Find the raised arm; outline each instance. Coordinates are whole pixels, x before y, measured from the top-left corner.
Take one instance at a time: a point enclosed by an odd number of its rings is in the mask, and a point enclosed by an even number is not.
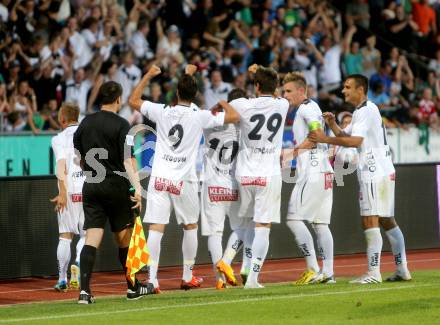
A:
[[[240,120],[240,116],[238,113],[230,104],[223,100],[219,101],[219,104],[223,109],[225,113],[225,117],[224,122],[226,124],[230,123],[234,124],[239,122]]]
[[[142,105],[143,101],[142,99],[141,99],[144,88],[149,84],[150,80],[161,73],[161,69],[157,66],[156,65],[152,65],[148,71],[143,77],[139,83],[137,84],[129,98],[128,103],[130,107],[139,111]]]

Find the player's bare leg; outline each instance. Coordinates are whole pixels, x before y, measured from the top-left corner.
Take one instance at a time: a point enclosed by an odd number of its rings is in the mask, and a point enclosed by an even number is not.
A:
[[[59,274],[59,278],[57,283],[54,287],[54,289],[60,292],[66,292],[68,288],[67,285],[67,270],[70,262],[71,254],[71,242],[73,238],[73,233],[59,233],[59,241],[57,249],[57,255]]]
[[[148,282],[152,284],[157,291],[160,292],[160,289],[157,277],[158,266],[160,257],[161,247],[161,242],[165,228],[165,224],[151,224],[149,227],[149,232],[147,242],[147,246],[149,250],[150,255],[148,263],[149,269],[149,277]]]
[[[396,222],[394,218],[379,218],[379,222],[382,227],[385,231],[391,246],[393,254],[396,267],[396,271],[393,275],[385,280],[391,282],[402,281],[407,281],[411,280],[411,275],[408,269],[407,264],[404,235]]]
[[[362,225],[363,227],[367,245],[367,252],[368,272],[364,275],[357,279],[350,281],[350,283],[363,284],[378,283],[382,282],[380,271],[380,261],[383,242],[379,226],[379,216],[362,216]]]
[[[252,260],[250,272],[246,282],[245,288],[248,289],[259,288],[264,287],[258,283],[258,277],[261,270],[268,251],[269,245],[269,238],[271,223],[255,223],[255,235],[252,246]]]
[[[197,252],[198,242],[197,234],[198,224],[186,224],[188,225],[183,225],[184,233],[182,244],[183,262],[183,273],[181,285],[181,289],[187,290],[200,287],[201,283],[203,282],[203,278],[193,276],[193,269]]]

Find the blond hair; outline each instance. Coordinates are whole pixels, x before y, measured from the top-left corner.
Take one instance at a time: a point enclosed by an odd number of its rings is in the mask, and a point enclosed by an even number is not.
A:
[[[60,110],[60,114],[63,116],[67,123],[68,122],[77,122],[79,117],[80,110],[78,106],[78,105],[71,103],[63,103],[61,106]]]
[[[291,72],[286,74],[283,80],[283,85],[288,84],[286,83],[293,82],[297,87],[301,87],[307,90],[307,82],[304,76],[301,72]]]

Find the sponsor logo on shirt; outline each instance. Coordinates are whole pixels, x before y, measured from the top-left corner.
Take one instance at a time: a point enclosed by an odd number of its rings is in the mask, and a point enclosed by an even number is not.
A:
[[[240,182],[242,186],[260,186],[265,187],[267,183],[267,181],[266,177],[253,177],[243,176],[245,177],[241,177]]]
[[[372,148],[369,151],[365,153],[365,158],[366,164],[368,168],[369,172],[373,173],[377,170],[376,163]]]
[[[177,182],[179,183],[174,183],[170,180],[162,178],[155,178],[155,182],[154,187],[156,191],[164,192],[168,192],[171,194],[176,195],[180,195],[182,187],[183,187],[183,181]]]
[[[395,173],[391,174],[390,173],[389,177],[391,181],[395,181],[396,179]]]
[[[331,173],[325,173],[324,178],[324,184],[325,190],[330,189],[332,189],[333,185],[333,174]]]
[[[319,165],[318,156],[318,150],[315,148],[310,150],[310,163],[312,167],[315,167]]]
[[[234,201],[238,201],[238,191],[237,189],[233,189],[215,186],[209,186],[208,188],[208,192],[209,198],[211,202],[223,202]]]
[[[82,202],[83,201],[82,198],[82,194],[71,194],[71,201],[74,203]]]

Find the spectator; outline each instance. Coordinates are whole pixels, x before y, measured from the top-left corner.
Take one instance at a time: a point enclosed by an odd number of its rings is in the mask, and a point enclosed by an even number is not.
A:
[[[411,16],[405,15],[404,9],[402,5],[398,5],[395,10],[395,18],[391,19],[386,22],[386,27],[389,32],[389,38],[392,43],[399,47],[409,51],[413,51],[416,49],[415,38],[414,33],[418,31],[418,25],[414,21]]]
[[[123,89],[122,96],[122,107],[119,113],[122,116],[127,119],[132,113],[131,108],[127,104],[128,98],[132,91],[139,81],[141,77],[141,70],[134,64],[134,60],[132,52],[128,51],[123,54],[122,63],[117,72],[116,77],[116,81],[120,83]]]
[[[181,45],[181,40],[179,36],[179,30],[176,25],[172,25],[168,27],[166,35],[163,30],[162,21],[159,17],[156,21],[156,28],[158,40],[156,55],[158,58],[162,58],[161,60],[161,64],[166,67],[169,61],[174,59],[181,63],[183,62],[183,56],[180,51]]]
[[[359,49],[359,42],[352,42],[353,35],[357,32],[357,28],[353,25],[348,30],[344,38],[344,62],[346,75],[359,74],[363,73],[363,57]]]
[[[99,74],[94,82],[93,87],[88,100],[87,112],[89,113],[97,111],[99,107],[99,103],[97,102],[97,98],[99,89],[104,82],[111,81],[118,81],[117,75],[118,69],[118,65],[113,61],[106,61],[101,66]]]
[[[366,45],[361,50],[362,55],[363,73],[368,79],[374,74],[378,72],[380,65],[381,59],[381,55],[380,51],[376,47],[376,35],[369,35],[366,40]]]
[[[129,46],[131,50],[134,54],[137,61],[142,62],[146,60],[154,57],[154,54],[147,40],[147,36],[150,30],[149,26],[149,22],[147,20],[143,20],[139,22],[137,30],[133,35],[129,41]]]
[[[6,91],[6,85],[2,82],[0,82],[0,119],[4,115],[9,112],[10,108],[9,109],[9,104]]]
[[[207,82],[205,92],[204,94],[205,106],[206,109],[210,109],[216,105],[220,100],[227,100],[227,95],[232,89],[231,85],[227,83],[223,82],[221,72],[218,70],[211,71],[210,82]]]
[[[0,22],[6,23],[8,20],[9,13],[8,6],[10,2],[10,0],[1,0],[0,3]]]
[[[92,86],[94,80],[92,76],[87,79],[85,69],[81,68],[73,72],[70,68],[66,73],[66,94],[65,98],[66,102],[70,102],[76,104],[80,108],[80,112],[79,121],[81,121],[85,116],[87,112],[87,99],[88,93]]]
[[[370,24],[370,18],[368,1],[364,0],[351,0],[347,5],[346,10],[346,14],[345,18],[346,18],[347,25],[351,26],[353,24],[357,25],[365,29],[365,30],[369,30]]]
[[[73,69],[76,70],[86,67],[92,60],[93,56],[93,52],[84,36],[78,32],[78,22],[76,17],[70,17],[67,24],[69,33],[69,47],[73,52],[74,58],[73,65]]]
[[[437,131],[439,131],[439,120],[437,110],[435,104],[433,100],[432,92],[431,88],[428,87],[423,90],[422,98],[419,103],[418,117],[419,123],[423,123],[428,125]]]
[[[378,106],[378,108],[382,110],[388,108],[390,104],[390,99],[386,92],[384,91],[384,87],[383,83],[379,80],[378,80],[374,82],[373,82],[368,92],[368,99]]]
[[[391,77],[392,67],[391,63],[388,61],[382,61],[379,71],[379,72],[371,76],[370,81],[370,86],[371,86],[378,81],[380,81],[384,87],[384,90],[388,95],[389,93],[392,81]]]
[[[435,59],[431,59],[429,63],[429,69],[433,71],[435,71],[437,79],[438,78],[440,78],[440,49],[438,49],[435,53]]]

